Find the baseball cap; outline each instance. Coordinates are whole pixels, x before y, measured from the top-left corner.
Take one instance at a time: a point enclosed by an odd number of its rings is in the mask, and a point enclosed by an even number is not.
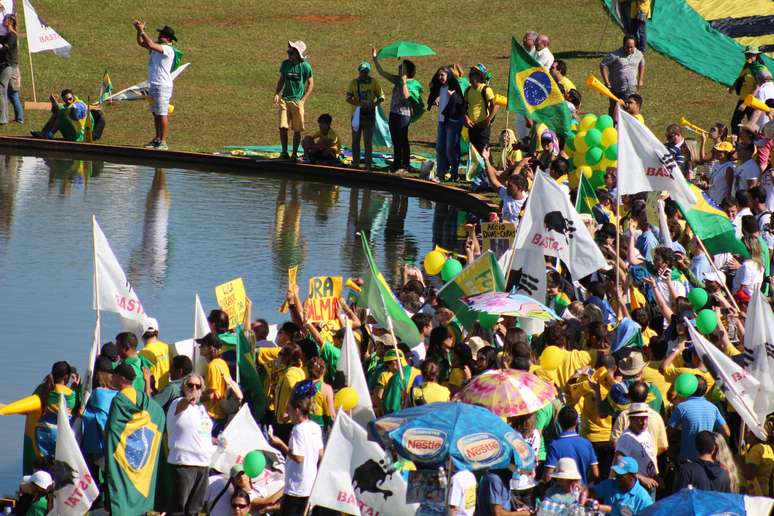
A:
[[[358,67],[358,71],[365,71],[370,72],[371,68],[370,62],[366,61],[362,61]]]
[[[730,152],[734,151],[734,147],[732,143],[727,141],[723,141],[716,144],[712,149],[721,152]]]
[[[631,457],[621,457],[616,464],[615,464],[610,468],[618,475],[633,474],[637,474],[639,469],[637,463],[635,459]]]
[[[402,352],[393,348],[385,350],[383,357],[383,361],[385,362],[399,360],[402,362],[404,361],[404,357]]]
[[[645,403],[638,402],[636,403],[631,403],[627,411],[627,415],[631,417],[634,416],[643,416],[643,415],[647,416],[649,413],[649,406]]]
[[[244,472],[244,469],[243,464],[235,464],[230,470],[230,477],[233,478],[239,475]]]
[[[143,335],[154,332],[158,332],[159,325],[156,319],[151,317],[149,317],[144,320],[143,325]]]
[[[30,475],[24,476],[21,481],[26,484],[33,484],[39,487],[44,490],[49,488],[53,484],[53,480],[51,476],[47,471],[40,470]]]
[[[758,46],[756,45],[746,45],[744,51],[745,54],[756,55],[760,54],[761,52]]]

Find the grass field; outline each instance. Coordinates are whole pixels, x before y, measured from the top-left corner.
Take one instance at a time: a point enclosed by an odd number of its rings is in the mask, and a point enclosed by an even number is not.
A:
[[[466,67],[482,61],[494,72],[494,90],[505,93],[511,34],[519,38],[529,28],[551,35],[554,55],[568,61],[569,76],[581,89],[584,111],[606,112],[607,101],[581,84],[589,71],[598,74],[598,62],[605,53],[620,46],[621,33],[596,0],[544,0],[540,2],[494,0],[486,3],[455,0],[441,2],[353,1],[310,0],[305,2],[229,0],[215,3],[198,0],[157,0],[145,8],[127,0],[31,0],[41,16],[73,45],[72,58],[64,59],[47,52],[33,55],[38,100],[46,100],[48,94],[69,86],[82,98],[96,99],[103,70],[108,69],[116,91],[145,79],[147,56],[136,44],[132,18],[147,20],[149,31],[167,24],[176,29],[185,61],[193,62],[191,67],[176,83],[170,142],[171,149],[213,152],[224,145],[277,144],[276,113],[271,100],[288,39],[305,39],[315,74],[315,91],[307,105],[307,125],[313,124],[319,113],[330,112],[341,135],[348,135],[349,105],[344,102],[344,92],[360,61],[370,55],[370,46],[381,46],[398,39],[420,41],[434,48],[438,56],[417,59],[419,80],[426,85],[439,65],[456,61]],[[648,125],[661,138],[665,125],[683,116],[705,127],[717,120],[728,120],[735,100],[724,88],[685,69],[650,50],[646,57],[645,104],[643,110]],[[106,108],[108,124],[103,143],[141,145],[152,137],[152,120],[145,102],[123,102]],[[412,127],[411,140],[435,141],[435,111]],[[1,131],[21,134],[40,127],[49,114],[40,111],[30,112],[23,127],[11,124]],[[20,50],[24,100],[33,99],[25,39]],[[505,116],[497,119],[502,127]]]

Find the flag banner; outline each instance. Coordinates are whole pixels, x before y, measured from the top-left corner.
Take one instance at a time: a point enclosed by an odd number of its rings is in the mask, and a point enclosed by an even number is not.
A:
[[[106,426],[106,446],[108,486],[111,514],[143,514],[153,509],[162,437],[165,427],[165,416],[161,407],[144,393],[129,387],[119,392],[114,398]]]
[[[376,443],[368,440],[366,431],[344,412],[340,410],[330,434],[326,447],[308,503],[309,507],[319,506],[354,515],[372,515],[413,516],[419,505],[406,503],[406,483],[399,471],[394,471],[385,459],[386,455],[383,449]]]
[[[351,410],[351,416],[355,421],[365,428],[368,422],[375,418],[375,414],[372,405],[371,398],[360,357],[360,355],[349,320],[345,320],[345,334],[337,366],[337,371],[343,373],[346,386],[353,388],[358,394],[358,402],[354,409]]]
[[[273,463],[284,471],[284,458],[282,454],[268,443],[260,428],[252,416],[248,407],[243,405],[222,432],[223,437],[212,456],[210,467],[228,476],[232,467],[243,463],[245,457],[250,451],[259,450],[272,457],[267,457],[267,463]]]
[[[749,257],[749,252],[741,241],[737,238],[735,228],[728,216],[712,199],[708,194],[694,185],[690,185],[696,199],[696,203],[690,204],[678,203],[679,208],[694,233],[704,244],[708,252],[712,255],[724,253],[730,253],[744,257]]]
[[[81,382],[82,390],[82,396],[81,405],[85,407],[92,392],[94,373],[94,367],[101,348],[100,324],[99,319],[95,325],[92,343],[86,368],[86,373]]]
[[[341,322],[338,316],[339,308],[339,300],[342,296],[343,280],[342,276],[320,276],[310,278],[308,296],[304,303],[304,312],[308,321],[320,324],[320,332],[325,340],[332,341],[333,333],[341,328]]]
[[[145,319],[146,315],[136,293],[127,279],[106,238],[95,218],[93,218],[93,230],[95,253],[95,282],[93,292],[93,309],[102,310],[118,313],[122,318],[142,323]]]
[[[102,79],[100,88],[100,92],[98,100],[98,103],[102,104],[108,98],[112,95],[113,87],[112,82],[108,73],[105,69]]]
[[[747,318],[745,322],[744,351],[744,367],[753,377],[759,379],[760,385],[757,395],[754,400],[753,409],[761,422],[765,421],[767,415],[774,412],[774,312],[760,288],[755,288],[747,313]]]
[[[593,214],[593,209],[599,202],[594,189],[589,182],[585,175],[581,173],[579,176],[579,183],[576,204],[576,210],[579,213]]]
[[[197,292],[195,295],[194,324],[194,330],[193,339],[200,339],[204,337],[210,332],[210,328],[205,311],[204,310]]]
[[[507,110],[519,113],[534,121],[544,123],[551,129],[560,134],[569,134],[571,130],[572,116],[565,100],[557,84],[551,76],[513,37],[509,73]]]
[[[534,180],[514,244],[514,251],[517,255],[520,250],[534,250],[546,255],[558,257],[565,263],[574,279],[578,280],[600,269],[607,267],[607,262],[566,194],[557,183],[544,172],[538,171]]]
[[[482,156],[473,145],[469,145],[467,165],[465,171],[465,177],[467,181],[473,181],[478,176],[486,176],[486,166]]]
[[[648,128],[623,110],[618,109],[618,195],[626,195],[649,191],[667,191],[673,199],[679,203],[691,205],[697,202],[695,196],[673,156]]]
[[[547,274],[546,270],[545,259],[542,251],[534,249],[520,249],[515,254],[510,278],[515,282],[514,288],[516,292],[526,295],[540,302],[544,302],[546,298],[546,278]]]
[[[60,395],[60,401],[57,425],[57,438],[53,474],[56,488],[54,492],[53,509],[52,513],[58,516],[81,516],[89,512],[90,507],[100,494],[97,483],[90,473],[88,469],[69,421],[66,408],[66,401],[64,395]]]
[[[145,80],[111,95],[104,99],[105,102],[111,101],[132,100],[139,100],[146,99],[149,94],[149,83]],[[190,63],[186,63],[170,73],[171,77],[173,81],[190,66]]]
[[[364,232],[361,232],[361,238],[364,254],[368,262],[368,268],[363,277],[364,283],[358,302],[358,306],[370,309],[372,314],[382,327],[386,328],[390,327],[390,320],[394,330],[395,336],[410,347],[418,345],[422,339],[416,326],[394,295],[376,265]]]
[[[39,16],[37,12],[28,0],[23,0],[23,7],[26,26],[27,38],[30,52],[35,53],[47,51],[52,51],[57,55],[63,57],[70,57],[71,45],[52,28],[45,23]]]
[[[700,334],[687,318],[685,319],[694,348],[714,378],[722,383],[722,388],[727,400],[734,408],[751,431],[761,440],[766,439],[761,423],[753,410],[755,397],[757,396],[760,385],[759,381],[741,367],[722,351]]]
[[[474,323],[478,321],[479,313],[469,308],[462,298],[490,292],[503,292],[505,288],[505,281],[503,273],[492,251],[487,251],[464,269],[453,279],[444,285],[437,294],[447,307],[453,311],[460,322],[467,330],[472,329]]]

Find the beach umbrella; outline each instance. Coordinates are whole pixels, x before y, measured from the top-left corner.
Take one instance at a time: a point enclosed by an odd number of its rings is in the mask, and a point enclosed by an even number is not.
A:
[[[551,383],[544,380],[533,374],[523,371],[511,369],[499,369],[486,371],[475,377],[456,395],[456,399],[471,404],[479,405],[486,408],[498,417],[508,417],[529,414],[538,411],[557,396],[556,389]]]
[[[397,41],[386,46],[380,49],[377,54],[377,59],[390,58],[418,57],[436,55],[434,51],[429,47],[423,44],[409,41]]]
[[[502,315],[534,319],[543,321],[560,320],[560,317],[551,309],[542,303],[528,296],[513,292],[509,293],[505,292],[489,292],[462,299],[468,304],[469,309],[493,315]]]
[[[748,516],[769,514],[774,503],[774,499],[763,497],[756,497],[730,493],[698,490],[689,487],[658,501],[654,504],[639,512],[637,516],[699,516],[722,515]]]
[[[394,446],[400,456],[412,461],[419,467],[432,467],[445,466],[450,459],[456,468],[473,471],[484,469],[500,469],[512,466],[518,471],[528,473],[534,469],[535,461],[534,451],[521,435],[501,419],[485,408],[458,402],[444,402],[423,405],[402,410],[370,422],[369,429],[385,444]]]

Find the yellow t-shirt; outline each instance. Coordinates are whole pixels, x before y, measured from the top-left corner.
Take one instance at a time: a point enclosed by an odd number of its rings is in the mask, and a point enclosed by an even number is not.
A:
[[[689,373],[702,376],[705,380],[707,384],[707,391],[705,396],[711,392],[715,384],[715,380],[709,372],[700,370],[695,368],[683,367],[678,367],[672,364],[666,368],[663,374],[664,378],[671,384],[673,384],[677,377],[682,373]]]
[[[642,332],[643,343],[645,346],[649,346],[650,340],[653,337],[658,335],[658,333],[649,327],[646,327]],[[642,295],[641,292],[640,295]],[[644,295],[643,298],[644,300]]]
[[[312,135],[312,139],[319,144],[321,139],[326,139],[328,143],[328,147],[334,151],[337,156],[340,151],[341,142],[336,132],[331,128],[327,131],[327,134],[323,134],[321,130],[318,131]]]
[[[667,396],[671,384],[659,370],[660,361],[652,361],[642,370],[642,379],[646,382],[651,383],[657,387],[662,396],[664,403],[668,406],[669,404]]]
[[[560,388],[564,387],[575,372],[581,368],[594,365],[597,357],[597,351],[593,349],[588,350],[576,350],[566,351],[565,357],[561,366],[556,370],[557,376],[557,384]]]
[[[451,369],[449,377],[447,384],[452,387],[456,389],[461,389],[464,385],[464,372],[462,368],[455,367]]]
[[[745,456],[745,462],[757,466],[757,471],[754,480],[750,482],[751,492],[749,494],[756,496],[771,496],[771,484],[774,473],[774,449],[770,444],[764,443],[759,443],[752,446],[747,452]]]
[[[157,339],[155,341],[145,345],[143,349],[139,351],[139,355],[145,357],[152,365],[150,368],[151,375],[155,378],[155,383],[156,391],[161,391],[169,382],[171,355],[169,345]]]
[[[361,101],[368,101],[374,103],[380,99],[384,99],[384,92],[380,84],[374,77],[368,82],[364,82],[354,79],[350,82],[346,92],[347,95],[352,97]],[[353,104],[352,111],[354,112],[356,108]]]
[[[639,13],[644,13],[648,19],[651,17],[651,0],[636,0],[631,2],[630,13],[630,18],[636,18]]]
[[[485,86],[484,84],[480,84],[476,89],[472,86],[465,92],[465,101],[467,105],[467,116],[475,123],[480,122],[486,118],[488,110],[487,106],[484,102],[484,93],[481,92]],[[495,97],[493,89],[487,86],[485,93],[487,102],[491,102]]]
[[[284,371],[279,380],[275,390],[275,412],[277,423],[290,423],[290,419],[287,416],[286,412],[287,404],[291,397],[295,384],[306,379],[307,375],[303,368],[294,366]]]
[[[594,391],[590,386],[588,381],[584,380],[572,386],[571,399],[579,399],[576,405],[576,409],[580,415],[580,434],[592,442],[606,442],[610,441],[612,426],[612,416],[601,417]],[[602,399],[606,398],[609,391],[604,381],[600,381],[600,395]],[[598,379],[600,374],[604,375],[603,368],[594,376]]]
[[[436,402],[448,402],[450,399],[450,393],[449,389],[435,382],[427,382],[421,387],[414,387],[412,395],[414,400],[424,399],[425,403],[428,404]]]
[[[644,125],[645,125],[644,117],[643,115],[638,113],[638,114],[632,116],[636,119],[641,123]]]
[[[575,85],[569,78],[565,76],[559,81],[559,85],[561,85],[564,90],[565,94],[569,92],[569,91],[573,89],[577,89]]]
[[[209,362],[207,371],[205,388],[211,391],[217,395],[217,399],[211,400],[207,402],[207,411],[211,418],[216,419],[222,419],[227,416],[220,407],[219,401],[226,398],[228,387],[227,379],[231,379],[227,363],[221,358],[217,358]]]
[[[264,390],[267,394],[267,406],[269,410],[274,410],[274,390],[278,382],[279,374],[282,370],[279,366],[278,361],[278,357],[281,347],[274,347],[258,348],[256,351],[256,364],[260,364],[265,368],[266,372],[264,380]]]

